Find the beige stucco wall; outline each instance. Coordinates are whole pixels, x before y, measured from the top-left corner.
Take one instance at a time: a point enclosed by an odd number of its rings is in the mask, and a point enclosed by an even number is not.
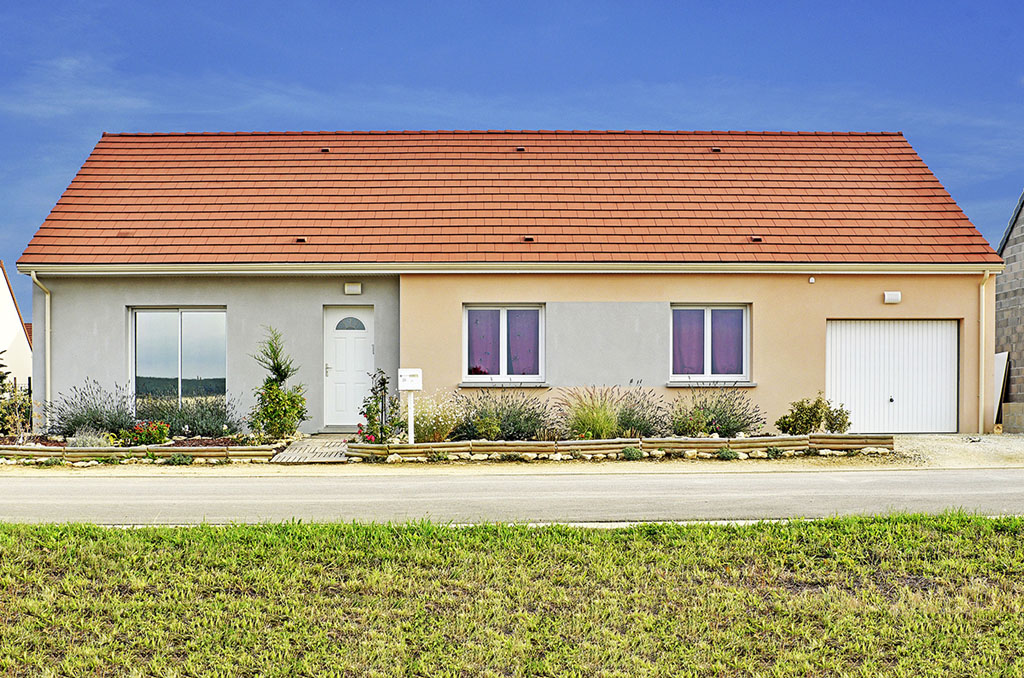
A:
[[[424,368],[424,391],[456,388],[461,381],[462,309],[465,303],[646,302],[681,303],[746,303],[751,305],[751,380],[757,384],[749,393],[772,422],[795,400],[825,389],[826,319],[955,319],[960,321],[960,383],[959,430],[978,431],[979,275],[814,274],[815,284],[809,284],[807,274],[465,274],[451,275],[411,274],[400,277],[400,366]],[[994,348],[994,279],[986,284],[985,335],[986,376],[991,374]],[[885,290],[901,290],[903,303],[885,306],[881,299]],[[991,429],[992,414],[991,387],[985,386],[986,429]],[[646,385],[662,387],[669,377],[668,353],[664,357],[664,380]],[[601,375],[601,365],[594,365],[592,383],[608,383]],[[651,327],[668,326],[668,317],[651,317]],[[554,351],[549,347],[547,360],[550,365]],[[581,333],[594,332],[594,328],[581,328]]]

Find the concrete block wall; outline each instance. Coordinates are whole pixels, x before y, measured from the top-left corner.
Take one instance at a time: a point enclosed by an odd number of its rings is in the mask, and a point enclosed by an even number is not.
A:
[[[1009,352],[1009,380],[1006,402],[1024,403],[1024,222],[1024,212],[1017,214],[1017,220],[1011,228],[1001,254],[1005,261],[1006,268],[996,279],[996,352]],[[1003,413],[1004,430],[1006,427],[1006,407]]]

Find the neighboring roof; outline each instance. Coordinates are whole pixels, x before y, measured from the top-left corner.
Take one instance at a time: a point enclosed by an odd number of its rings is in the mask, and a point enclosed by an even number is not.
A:
[[[1000,263],[996,254],[900,133],[428,131],[410,132],[219,133],[211,134],[105,134],[28,246],[18,264],[80,264],[502,262],[649,262]]]
[[[30,348],[32,347],[31,324],[26,325],[24,321],[12,287],[4,264],[0,259],[0,272],[2,272],[6,286],[18,316],[18,319],[23,329]]]
[[[997,253],[1002,256],[1006,245],[1014,227],[1018,220],[1024,207],[1024,192],[1022,192],[1015,209],[1010,219],[998,246]]]

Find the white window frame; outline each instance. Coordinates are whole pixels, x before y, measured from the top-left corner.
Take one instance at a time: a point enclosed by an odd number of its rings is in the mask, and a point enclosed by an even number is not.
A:
[[[129,378],[129,392],[133,407],[136,399],[136,330],[137,326],[136,321],[138,312],[150,313],[161,312],[178,315],[177,327],[177,400],[180,408],[182,397],[182,312],[216,312],[225,314],[225,323],[227,319],[227,307],[202,307],[188,306],[160,307],[140,306],[130,308]],[[227,395],[227,379],[225,374],[225,398]],[[225,345],[225,360],[227,357],[227,345]]]
[[[668,322],[669,332],[669,383],[707,383],[730,382],[750,382],[750,304],[671,304]],[[719,375],[711,373],[711,351],[712,347],[711,314],[715,310],[743,310],[743,372],[736,374]],[[673,310],[704,310],[704,374],[677,374],[672,372],[674,349]]]
[[[462,380],[466,383],[544,383],[545,365],[545,308],[543,304],[463,304],[461,361],[462,367]],[[468,315],[470,310],[500,310],[499,337],[500,354],[499,363],[502,374],[496,375],[468,375]],[[505,373],[508,369],[507,360],[508,341],[507,332],[507,310],[535,309],[539,312],[538,323],[538,375],[509,375]]]

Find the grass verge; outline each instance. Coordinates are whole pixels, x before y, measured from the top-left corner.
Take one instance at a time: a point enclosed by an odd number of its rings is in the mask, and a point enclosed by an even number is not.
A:
[[[78,525],[48,526],[0,525],[0,675],[424,675],[622,676],[659,675],[1024,676],[1024,521],[949,514],[739,526],[644,526],[615,530],[489,526],[454,528],[423,523],[404,526],[299,524],[121,530]]]

